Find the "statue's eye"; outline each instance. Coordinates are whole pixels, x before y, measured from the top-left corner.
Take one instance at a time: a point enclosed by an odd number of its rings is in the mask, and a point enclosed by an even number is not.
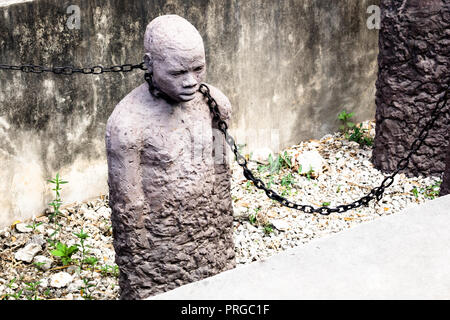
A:
[[[195,72],[199,72],[203,70],[203,66],[198,66],[200,67],[196,67],[194,70]]]
[[[175,71],[171,72],[171,75],[176,76],[182,75],[186,73],[186,71],[182,70],[178,71]]]

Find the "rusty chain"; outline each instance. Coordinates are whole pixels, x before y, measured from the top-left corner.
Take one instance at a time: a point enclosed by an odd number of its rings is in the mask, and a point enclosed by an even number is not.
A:
[[[216,100],[211,96],[210,91],[207,85],[201,84],[199,90],[207,99],[210,110],[218,124],[219,130],[224,134],[226,142],[231,148],[237,162],[243,169],[243,173],[246,179],[252,181],[255,187],[264,191],[269,198],[278,202],[284,206],[302,211],[309,214],[316,213],[323,215],[328,215],[332,213],[342,213],[359,207],[363,205],[368,206],[369,202],[376,198],[378,202],[383,196],[385,189],[392,185],[396,175],[407,167],[411,157],[423,144],[440,113],[446,105],[448,97],[447,96],[449,89],[446,89],[443,99],[439,99],[431,115],[431,120],[424,126],[416,140],[412,143],[409,154],[398,162],[397,168],[392,175],[385,177],[380,186],[374,188],[366,195],[350,204],[340,205],[335,208],[331,208],[327,206],[315,208],[309,205],[304,205],[295,203],[285,198],[267,187],[263,181],[255,176],[247,166],[248,162],[246,158],[239,153],[238,148],[234,139],[228,132],[228,126],[226,122],[222,120]]]
[[[36,65],[31,64],[17,65],[12,65],[0,64],[0,69],[7,70],[19,71],[27,73],[41,73],[48,72],[60,75],[71,75],[75,73],[88,74],[92,74],[96,75],[109,72],[129,72],[135,69],[146,70],[147,69],[143,61],[142,63],[136,65],[130,64],[117,65],[109,67],[104,67],[100,65],[89,67],[76,68],[72,66],[58,67],[52,67],[52,68]]]

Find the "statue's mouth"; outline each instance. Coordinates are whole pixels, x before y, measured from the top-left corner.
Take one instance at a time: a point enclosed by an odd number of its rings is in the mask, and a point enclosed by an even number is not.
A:
[[[194,92],[190,92],[186,93],[186,92],[180,94],[180,96],[191,97],[193,97],[195,95],[196,91],[192,91]]]

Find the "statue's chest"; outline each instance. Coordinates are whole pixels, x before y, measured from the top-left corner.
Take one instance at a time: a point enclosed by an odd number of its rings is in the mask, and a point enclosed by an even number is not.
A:
[[[213,139],[213,130],[211,124],[211,116],[208,109],[200,110],[177,110],[171,113],[166,113],[150,120],[151,122],[144,131],[143,142],[144,147],[142,153],[144,163],[149,161],[156,165],[164,167],[170,166],[181,167],[203,165],[208,164],[212,162]]]

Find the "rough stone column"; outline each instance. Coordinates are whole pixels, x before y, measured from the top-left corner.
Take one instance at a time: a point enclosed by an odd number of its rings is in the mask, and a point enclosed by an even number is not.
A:
[[[446,165],[446,167],[443,178],[443,181],[441,185],[440,192],[440,196],[444,196],[450,194],[450,143],[447,150]]]
[[[445,88],[450,84],[450,0],[381,0],[381,29],[379,35],[379,71],[376,86],[376,134],[372,160],[375,167],[384,172],[392,172],[396,167],[399,160],[404,157],[423,127],[430,118],[430,113],[436,105],[436,101],[444,95]],[[444,170],[448,143],[450,136],[450,114],[447,106],[417,154],[412,156],[411,161],[404,173],[408,176],[431,175],[441,175]]]

